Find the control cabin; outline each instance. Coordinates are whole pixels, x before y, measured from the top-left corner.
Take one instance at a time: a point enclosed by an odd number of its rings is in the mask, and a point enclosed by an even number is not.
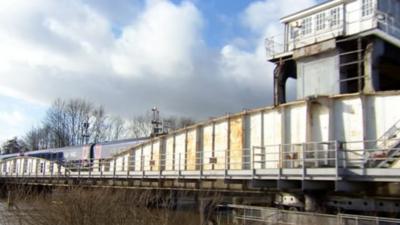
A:
[[[284,17],[280,20],[284,26],[284,35],[279,40],[275,37],[266,39],[266,48],[269,61],[275,63],[276,67],[274,75],[275,91],[274,104],[278,105],[286,102],[286,82],[288,78],[296,79],[296,93],[297,99],[304,99],[311,96],[329,96],[350,93],[373,93],[377,91],[400,90],[400,61],[398,57],[400,42],[400,1],[396,0],[332,0]]]

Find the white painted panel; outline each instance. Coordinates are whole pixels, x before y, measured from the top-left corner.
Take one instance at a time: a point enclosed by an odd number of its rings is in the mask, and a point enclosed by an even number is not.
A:
[[[279,166],[280,150],[280,146],[279,146],[282,142],[282,128],[281,117],[282,115],[279,109],[275,109],[264,112],[264,129],[265,163],[265,168],[276,168]]]
[[[134,152],[135,156],[135,171],[141,171],[142,167],[142,147],[138,147],[140,148],[136,148]]]
[[[325,104],[317,102],[313,103],[311,103],[311,117],[310,115],[311,121],[311,134],[310,141],[315,142],[324,142],[329,141],[329,109]]]
[[[208,170],[212,169],[212,164],[209,163],[213,153],[212,145],[213,133],[213,127],[211,124],[206,126],[203,129],[203,160],[204,170]]]
[[[306,106],[307,105],[303,104],[301,105],[291,106],[287,108],[287,114],[286,112],[287,117],[288,129],[290,130],[286,130],[287,143],[302,143],[306,142],[306,123],[307,119],[306,112]]]
[[[166,144],[165,167],[166,170],[173,170],[174,168],[173,159],[174,161],[174,138],[175,137],[171,136],[166,139]]]
[[[215,125],[215,149],[214,156],[216,157],[217,161],[217,162],[214,167],[216,169],[224,169],[225,167],[225,158],[226,152],[228,148],[227,144],[228,140],[228,125],[227,121],[223,121],[216,124]]]
[[[264,153],[264,149],[260,148],[261,144],[261,139],[262,131],[261,133],[262,128],[261,123],[261,113],[262,112],[250,115],[250,141],[251,151],[253,155],[254,153],[254,168],[259,169],[263,167],[264,163],[264,157],[262,154]]]
[[[340,93],[339,76],[338,57],[336,52],[328,52],[330,53],[320,54],[317,56],[313,56],[307,57],[303,59],[298,60],[297,65],[298,74],[297,91],[297,99],[302,99],[308,96],[319,95],[332,95]]]
[[[188,131],[187,140],[186,160],[186,170],[196,170],[196,168],[198,168],[196,164],[197,164],[198,160],[197,160],[200,155],[197,151],[197,147],[196,149],[197,143],[197,129],[193,129]]]
[[[174,169],[177,170],[184,170],[185,168],[185,152],[186,138],[186,134],[184,133],[182,133],[176,136],[175,151],[174,157],[175,157],[174,161],[175,161]]]
[[[261,127],[262,129],[261,122],[261,113],[255,113],[257,114],[252,114],[250,117],[250,146],[260,146],[261,144]]]
[[[350,142],[346,144],[346,149],[347,151],[345,156],[347,160],[347,166],[359,165],[361,159],[363,161],[363,151],[364,147],[363,140],[363,122],[362,107],[360,98],[356,97],[350,98],[337,99],[335,102],[335,135],[339,141],[343,141]]]
[[[392,96],[388,95],[390,96],[376,96],[375,99],[375,107],[373,108],[375,111],[375,116],[376,124],[373,124],[369,126],[371,127],[376,127],[376,138],[378,139],[380,138],[391,128],[400,120],[400,109],[399,111],[400,96],[396,95]],[[372,121],[368,121],[366,122],[370,122]]]
[[[153,164],[150,169],[156,171],[160,169],[160,141],[155,141],[153,144],[152,158]]]
[[[151,143],[149,143],[143,146],[143,157],[142,155],[143,159],[143,170],[148,171],[150,170],[151,153]]]
[[[338,99],[335,103],[335,119],[336,123],[335,124],[336,136],[338,140],[343,141],[358,141],[363,140],[363,130],[362,123],[363,125],[362,116],[362,111],[361,100],[358,98],[349,98],[345,99]]]
[[[285,108],[285,133],[284,131],[285,139],[285,144],[282,151],[281,160],[286,160],[281,163],[285,168],[293,168],[301,166],[302,158],[302,143],[306,142],[306,125],[307,119],[306,112],[307,112],[305,104],[295,105],[289,106]]]

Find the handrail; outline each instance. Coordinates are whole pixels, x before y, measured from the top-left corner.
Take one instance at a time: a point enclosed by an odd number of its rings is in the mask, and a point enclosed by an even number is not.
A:
[[[23,156],[24,157],[9,158],[0,162],[0,176],[7,174],[22,176],[50,176],[48,177],[75,175],[79,178],[101,176],[120,176],[129,177],[139,174],[143,177],[156,171],[160,176],[164,174],[176,174],[179,178],[192,171],[198,173],[200,177],[209,171],[219,171],[221,175],[228,178],[233,171],[249,171],[253,179],[257,179],[262,170],[271,169],[302,169],[301,176],[305,177],[309,175],[307,169],[314,168],[331,168],[336,170],[336,179],[340,178],[341,168],[379,168],[375,162],[382,162],[393,159],[397,160],[397,156],[377,154],[384,151],[400,151],[400,147],[386,149],[380,144],[389,141],[385,140],[376,140],[341,142],[337,141],[310,142],[286,144],[267,145],[241,149],[228,149],[198,150],[194,153],[183,152],[175,153],[160,153],[147,155],[142,152],[134,156],[127,155],[106,160],[80,161],[59,163],[55,161]],[[390,139],[390,141],[400,143],[400,139]],[[365,164],[366,155],[371,163]],[[32,160],[27,162],[24,160]]]
[[[340,16],[339,24],[332,26],[326,20],[325,29],[317,32],[313,25],[311,33],[305,35],[301,34],[297,35],[293,38],[289,38],[289,33],[283,34],[283,33],[271,36],[265,38],[265,47],[267,58],[273,58],[279,55],[290,52],[297,48],[314,43],[319,39],[326,36],[325,40],[339,36],[346,35],[348,27],[360,23],[364,21],[371,20],[372,26],[375,28],[383,28],[386,33],[395,37],[400,38],[400,24],[390,15],[375,8],[371,15],[366,17],[356,16],[348,16],[351,14],[360,14],[361,8],[356,9],[346,12],[347,16],[346,17]],[[344,21],[349,18],[357,18],[350,21]],[[367,31],[365,30],[360,30],[359,32]],[[283,36],[288,34],[288,37]],[[313,40],[312,43],[308,40]],[[331,8],[332,9],[338,6],[336,6]],[[383,27],[379,27],[380,24]],[[319,14],[317,13],[313,15]]]

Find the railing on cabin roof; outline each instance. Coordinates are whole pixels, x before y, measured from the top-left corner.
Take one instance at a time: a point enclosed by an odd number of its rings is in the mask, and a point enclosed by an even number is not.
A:
[[[352,31],[347,31],[351,26],[358,29],[360,33],[371,28],[377,28],[394,37],[400,39],[400,25],[399,21],[396,21],[394,17],[384,12],[374,9],[370,15],[362,17],[354,16],[353,17],[348,14],[356,13],[360,14],[361,9],[357,9],[346,13],[347,17],[358,18],[351,20],[345,20],[344,16],[340,16],[340,20],[336,22],[332,26],[332,22],[329,17],[325,17],[324,29],[317,30],[316,16],[318,13],[308,17],[311,18],[311,25],[310,32],[304,35],[304,25],[300,25],[297,27],[290,27],[290,31],[285,34],[279,34],[268,37],[265,40],[265,44],[266,54],[268,59],[285,56],[285,53],[290,54],[294,49],[337,37],[349,34],[353,35]],[[364,28],[366,20],[371,22],[370,26]],[[360,26],[355,26],[356,24],[360,24]]]

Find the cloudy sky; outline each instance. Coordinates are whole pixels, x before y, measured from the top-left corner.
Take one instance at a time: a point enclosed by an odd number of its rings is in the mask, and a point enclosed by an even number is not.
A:
[[[159,106],[164,114],[188,116],[200,120],[230,112],[237,112],[243,109],[270,105],[272,101],[272,66],[265,61],[264,38],[281,32],[278,21],[281,16],[317,3],[317,0],[182,0],[11,0],[0,0],[0,141],[16,136],[21,136],[30,127],[39,124],[51,102],[56,98],[83,98],[104,106],[109,113],[129,117],[133,115],[142,114],[153,106]]]

